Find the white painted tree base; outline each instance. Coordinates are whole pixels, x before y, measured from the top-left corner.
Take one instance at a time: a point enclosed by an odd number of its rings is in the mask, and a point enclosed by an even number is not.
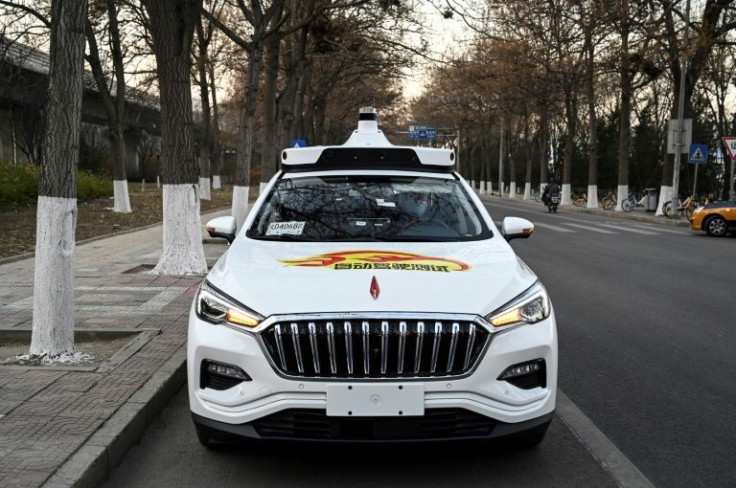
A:
[[[597,185],[588,185],[587,196],[587,203],[586,208],[599,208],[598,195],[598,190]]]
[[[149,273],[157,275],[203,275],[207,273],[207,267],[202,242],[202,232],[200,218],[200,209],[198,191],[198,186],[194,184],[181,184],[175,185],[163,184],[163,195],[164,218],[163,227],[163,252],[157,266]]]
[[[665,216],[662,208],[664,202],[671,200],[672,192],[672,187],[663,185],[660,188],[659,197],[656,210],[655,212],[655,216]]]
[[[211,200],[211,185],[210,178],[200,177],[199,180],[199,185],[200,199],[205,200]]]
[[[220,175],[213,175],[212,180],[212,187],[214,190],[218,190],[222,188],[221,179]]]
[[[539,188],[540,195],[543,194],[545,189],[548,185],[547,183],[540,183],[540,190]]]
[[[561,200],[560,205],[569,205],[572,203],[571,200],[571,185],[569,184],[563,184],[561,187]]]
[[[129,195],[128,184],[127,180],[113,180],[114,188],[114,202],[113,211],[120,213],[128,213],[132,212]]]
[[[485,194],[486,188],[485,183],[486,185],[485,181],[480,181],[479,186],[479,195],[481,195]]]
[[[485,184],[484,195],[491,195],[492,193],[492,182],[490,181],[486,181]]]
[[[476,188],[475,184],[475,181],[473,180],[471,180],[470,183],[471,188],[472,188],[474,192]]]
[[[530,182],[526,182],[525,184],[524,191],[523,200],[530,200],[531,198],[531,184]]]
[[[263,194],[268,184],[267,182],[260,182],[259,191],[259,196]]]
[[[77,214],[76,198],[67,198],[39,196],[37,208],[37,224],[35,258],[32,333],[30,352],[34,354],[56,356],[74,353],[74,266],[75,234]]]
[[[248,214],[249,192],[249,187],[243,186],[234,186],[232,200],[231,215],[235,218],[238,231],[242,226]]]
[[[617,192],[617,202],[616,206],[614,210],[618,212],[623,212],[622,206],[622,202],[628,197],[629,192],[628,188],[630,187],[627,185],[618,185]]]
[[[509,198],[511,199],[515,199],[517,194],[516,187],[516,183],[514,182],[510,182],[509,189]]]

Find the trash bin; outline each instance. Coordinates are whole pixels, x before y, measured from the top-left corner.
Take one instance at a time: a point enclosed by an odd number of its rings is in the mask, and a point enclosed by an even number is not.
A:
[[[645,198],[644,206],[646,212],[655,212],[657,208],[658,198],[658,190],[655,188],[644,188]]]

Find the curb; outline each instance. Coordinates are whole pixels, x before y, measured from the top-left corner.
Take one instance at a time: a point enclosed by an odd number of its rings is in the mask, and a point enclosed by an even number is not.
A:
[[[60,466],[42,486],[46,488],[83,488],[99,486],[111,473],[128,450],[140,441],[150,423],[155,419],[163,408],[186,382],[186,343],[153,374],[150,379],[124,403],[100,428],[85,441],[83,445]]]
[[[560,209],[565,211],[572,210],[573,212],[600,216],[609,217],[622,220],[628,220],[672,226],[690,228],[690,222],[685,219],[671,219],[664,217],[655,217],[653,214],[649,215],[640,215],[632,213],[609,211],[601,209],[592,209],[577,207],[573,205],[560,206]],[[500,198],[496,196],[484,195],[478,195],[482,201],[493,202],[507,202],[520,204],[536,208],[537,207],[543,208],[543,204],[533,201],[519,199]]]

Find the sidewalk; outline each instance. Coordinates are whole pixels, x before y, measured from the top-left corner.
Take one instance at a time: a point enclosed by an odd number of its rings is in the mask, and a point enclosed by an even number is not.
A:
[[[145,331],[125,348],[127,353],[98,368],[0,366],[0,487],[71,486],[96,486],[116,464],[128,448],[138,441],[148,423],[185,382],[186,332],[190,304],[202,277],[153,276],[144,274],[147,265],[155,264],[161,251],[162,227],[158,226],[85,243],[77,247],[75,288],[76,330],[121,331]],[[0,264],[0,332],[31,329],[34,260],[30,258]],[[208,263],[212,265],[227,246],[215,242],[204,245]],[[203,223],[213,216],[228,213],[224,211],[202,216]]]
[[[567,205],[558,207],[558,213],[578,213],[595,215],[618,219],[630,220],[651,223],[689,228],[691,223],[684,217],[677,219],[669,218],[662,216],[655,216],[653,212],[645,212],[642,207],[634,209],[630,212],[619,212],[612,210],[580,208],[573,205]],[[500,198],[496,195],[478,195],[482,200],[495,203],[500,203],[502,202],[512,204],[525,205],[542,211],[546,211],[544,204],[533,199],[529,200],[523,200],[521,194],[512,199],[507,197]]]

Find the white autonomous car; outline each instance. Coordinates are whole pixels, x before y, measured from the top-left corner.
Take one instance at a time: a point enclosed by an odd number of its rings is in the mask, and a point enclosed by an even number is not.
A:
[[[469,439],[504,439],[519,445],[535,445],[543,440],[555,407],[557,375],[557,334],[553,309],[544,286],[507,243],[512,239],[529,237],[535,227],[527,220],[507,216],[499,230],[472,188],[453,168],[456,154],[450,149],[393,146],[378,128],[374,109],[361,109],[358,128],[343,146],[288,148],[281,153],[281,169],[267,185],[238,231],[233,217],[219,217],[206,224],[211,235],[226,238],[232,243],[201,285],[192,306],[188,332],[188,384],[190,407],[200,440],[206,447],[240,438],[272,440],[334,441],[431,441]]]

